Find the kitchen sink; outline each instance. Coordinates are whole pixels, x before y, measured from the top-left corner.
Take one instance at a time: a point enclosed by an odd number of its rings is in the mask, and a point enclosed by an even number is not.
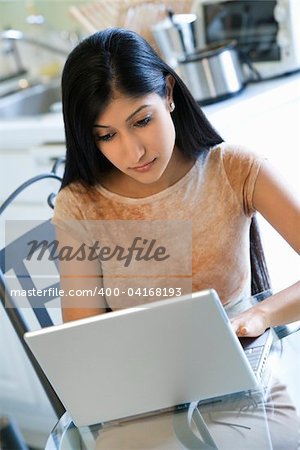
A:
[[[35,116],[48,113],[61,111],[61,89],[59,81],[45,84],[43,83],[28,87],[0,98],[0,120],[5,119],[12,119],[24,116]]]

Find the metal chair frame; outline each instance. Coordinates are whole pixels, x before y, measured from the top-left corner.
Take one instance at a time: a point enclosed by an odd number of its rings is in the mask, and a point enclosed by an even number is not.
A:
[[[38,363],[23,339],[25,332],[30,331],[30,329],[17,306],[15,300],[11,294],[5,278],[5,272],[15,265],[12,257],[5,258],[6,254],[10,254],[8,250],[8,246],[13,245],[18,249],[18,244],[21,239],[33,233],[34,234],[43,228],[51,232],[50,220],[46,220],[40,225],[24,235],[0,251],[0,300],[13,327],[33,367],[58,418],[60,418],[66,411],[64,407],[49,381]],[[7,199],[0,207],[0,216],[19,194],[21,194],[25,189],[41,180],[48,179],[55,179],[60,182],[62,181],[61,177],[57,174],[58,167],[64,163],[64,158],[56,160],[52,170],[48,173],[41,174],[33,177],[20,185]],[[43,307],[33,305],[32,309],[41,327],[54,325],[45,307],[45,303],[52,299],[48,297],[43,303]],[[30,275],[26,270],[21,256],[19,255],[16,264],[19,270],[21,266],[23,275],[20,280],[21,285],[26,289],[33,284]],[[57,194],[51,193],[46,200],[48,204],[53,210],[54,206],[54,199]]]

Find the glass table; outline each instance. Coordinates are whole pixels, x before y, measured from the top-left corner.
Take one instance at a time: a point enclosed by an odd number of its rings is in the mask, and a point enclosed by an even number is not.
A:
[[[216,449],[226,450],[241,449],[266,450],[270,449],[281,450],[297,450],[299,441],[300,387],[298,381],[300,370],[300,332],[289,334],[291,329],[281,327],[280,334],[281,339],[275,342],[271,357],[271,371],[267,389],[235,394],[193,404],[185,408],[169,410],[146,416],[84,427],[75,427],[68,413],[64,414],[54,428],[49,437],[45,449],[50,450],[117,450],[150,449],[165,450],[188,449]]]

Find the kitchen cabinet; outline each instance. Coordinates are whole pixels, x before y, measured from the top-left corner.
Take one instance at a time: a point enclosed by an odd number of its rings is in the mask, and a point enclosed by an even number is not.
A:
[[[57,144],[55,145],[41,145],[23,149],[0,149],[0,156],[1,160],[0,171],[0,175],[2,182],[2,186],[0,194],[0,202],[2,203],[21,183],[38,174],[49,172],[57,158],[64,156],[65,152],[65,148],[64,144]],[[42,204],[44,199],[44,193],[46,196],[52,187],[53,183],[49,181],[37,189],[23,193],[21,200],[16,199],[17,204],[29,202],[34,204]]]
[[[54,145],[41,145],[25,149],[0,149],[0,177],[1,181],[0,200],[1,205],[11,193],[19,186],[30,178],[43,173],[49,173],[53,166],[55,160],[65,155],[65,147],[63,143]],[[50,193],[58,191],[60,185],[57,180],[45,179],[27,188],[21,193],[5,211],[1,217],[0,234],[0,244],[2,249],[5,242],[5,233],[4,224],[5,220],[41,220],[51,218],[52,211],[47,204],[47,199]]]
[[[300,195],[300,74],[289,77],[250,86],[241,94],[229,100],[205,107],[204,111],[226,141],[242,144],[268,157],[298,194]],[[55,417],[47,399],[5,315],[5,311],[0,308],[0,414],[5,412],[13,414],[30,444],[42,447],[51,427],[55,421]],[[32,120],[8,122],[0,121],[0,150],[1,202],[21,182],[36,174],[50,170],[54,157],[65,155],[64,136],[62,118],[60,114],[52,114],[37,120]],[[271,273],[274,290],[283,288],[297,280],[300,272],[299,258],[273,229],[260,217],[260,221],[269,269]],[[42,190],[35,190],[38,194],[27,194],[15,202],[14,206],[7,211],[5,218],[24,219],[44,219],[50,216],[51,212],[44,202],[44,196],[48,195],[50,186],[46,185]],[[0,230],[3,231],[3,219]]]

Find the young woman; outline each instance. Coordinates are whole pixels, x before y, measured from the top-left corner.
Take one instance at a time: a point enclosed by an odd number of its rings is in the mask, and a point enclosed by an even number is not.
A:
[[[62,84],[67,153],[65,171],[62,188],[57,200],[53,223],[71,220],[191,220],[193,224],[192,246],[193,290],[216,288],[224,305],[233,303],[270,287],[255,221],[255,211],[259,211],[282,235],[296,251],[300,252],[300,206],[273,172],[268,163],[252,153],[226,144],[210,124],[178,75],[156,55],[152,48],[136,34],[118,29],[108,29],[90,37],[77,46],[69,56],[64,69]],[[276,294],[232,322],[238,334],[258,335],[268,327],[286,323],[300,318],[300,282],[284,291]],[[71,304],[66,300],[64,305],[64,319],[68,320],[103,312],[95,297],[89,308],[77,307],[73,297]],[[97,265],[88,269],[95,273],[100,270]]]
[[[185,221],[191,223],[192,261],[191,289],[195,291],[210,288],[217,291],[224,306],[234,311],[234,305],[246,304],[250,295],[270,288],[255,220],[255,211],[260,212],[279,232],[296,251],[300,252],[300,206],[274,174],[267,161],[242,148],[224,143],[218,133],[212,127],[180,78],[154,51],[143,39],[133,32],[112,28],[97,33],[84,40],[72,51],[65,65],[62,82],[63,106],[67,148],[66,165],[62,188],[57,198],[53,221],[56,225],[59,240],[62,246],[77,248],[82,241],[90,245],[82,236],[83,229],[90,223],[113,221],[144,221],[149,222]],[[115,309],[153,301],[153,297],[131,296],[129,300],[102,295],[98,286],[110,286],[110,273],[105,257],[100,264],[97,258],[73,258],[67,263],[61,262],[62,286],[66,292],[89,289],[98,293],[91,298],[69,295],[62,298],[63,318],[67,321],[102,313],[109,309]],[[238,334],[252,336],[261,334],[266,328],[300,319],[300,282],[276,294],[231,321]],[[281,424],[290,426],[291,433],[283,439],[286,448],[296,448],[298,425],[293,409],[288,407]],[[275,448],[282,448],[281,427],[277,424],[274,433]],[[185,236],[181,235],[174,238],[184,242]],[[282,394],[276,394],[280,403]],[[76,229],[76,222],[82,224]]]

